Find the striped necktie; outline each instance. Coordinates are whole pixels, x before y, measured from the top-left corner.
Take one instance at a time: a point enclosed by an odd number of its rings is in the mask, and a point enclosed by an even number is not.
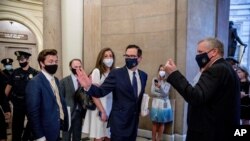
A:
[[[60,119],[64,120],[64,113],[62,108],[61,99],[60,101],[59,91],[57,86],[55,82],[55,80],[56,79],[52,78],[50,84],[51,82],[51,85],[53,92],[56,97],[56,100],[59,107],[60,115]]]

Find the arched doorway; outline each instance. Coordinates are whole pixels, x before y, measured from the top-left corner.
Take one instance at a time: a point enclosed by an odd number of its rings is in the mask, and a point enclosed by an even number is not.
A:
[[[18,50],[28,52],[32,54],[31,58],[30,59],[30,65],[35,68],[38,68],[38,65],[36,60],[38,51],[37,44],[37,39],[34,33],[27,27],[21,23],[18,22],[13,20],[0,20],[0,28],[1,26],[0,33],[0,50],[1,54],[0,59],[7,58],[11,58],[14,60],[13,65],[14,69],[15,68],[19,67],[17,60],[16,62],[16,57],[14,54],[14,52]]]

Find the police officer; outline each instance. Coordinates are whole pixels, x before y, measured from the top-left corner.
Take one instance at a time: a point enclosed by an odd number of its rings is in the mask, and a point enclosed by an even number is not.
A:
[[[4,58],[6,59],[2,59],[1,62],[3,65],[5,69],[3,71],[4,74],[9,78],[13,72],[13,68],[12,63],[13,63],[13,59],[9,58]]]
[[[0,141],[6,141],[7,139],[7,126],[9,122],[10,118],[10,106],[8,102],[8,100],[4,92],[5,86],[6,86],[5,77],[6,79],[5,75],[1,69],[0,72]]]
[[[33,68],[29,66],[29,58],[32,54],[22,51],[16,51],[15,54],[17,57],[18,63],[19,61],[20,68],[15,69],[11,76],[9,81],[5,89],[5,92],[7,96],[11,93],[10,92],[11,88],[13,90],[11,98],[11,100],[13,104],[13,111],[12,130],[12,141],[21,141],[22,135],[24,130],[25,112],[25,88],[29,80],[31,80],[34,76],[38,74],[38,71]]]

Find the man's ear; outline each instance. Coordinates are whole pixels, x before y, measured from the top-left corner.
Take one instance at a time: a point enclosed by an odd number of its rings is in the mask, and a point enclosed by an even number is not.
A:
[[[46,66],[42,63],[44,62],[39,62],[39,64],[41,68],[45,67]]]
[[[138,60],[138,62],[141,62],[142,58],[143,57],[139,57]]]

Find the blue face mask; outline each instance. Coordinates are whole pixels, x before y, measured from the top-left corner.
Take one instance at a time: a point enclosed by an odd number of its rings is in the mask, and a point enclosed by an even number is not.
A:
[[[12,65],[6,65],[5,68],[7,70],[11,70],[12,69]]]
[[[208,53],[212,51],[214,49],[209,50],[211,51],[205,52],[201,54],[196,55],[195,60],[196,58],[197,63],[200,68],[201,69],[205,67],[209,62],[212,57],[210,58],[209,59]]]
[[[126,66],[128,69],[132,69],[134,67],[138,65],[138,63],[137,58],[126,58],[125,61],[126,62]]]
[[[206,52],[198,55],[196,55],[196,58],[195,58],[197,62],[197,63],[200,68],[201,69],[206,66],[206,65],[210,60],[207,53]]]

